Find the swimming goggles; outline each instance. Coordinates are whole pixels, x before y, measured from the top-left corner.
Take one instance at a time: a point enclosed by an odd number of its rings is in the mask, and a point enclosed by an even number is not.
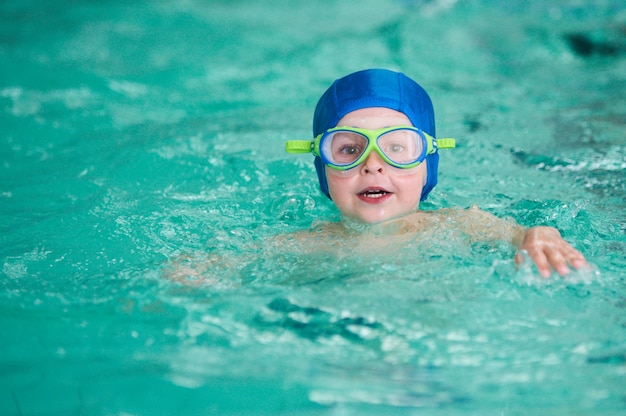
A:
[[[331,168],[338,170],[350,170],[365,161],[373,149],[383,160],[390,165],[398,168],[407,169],[418,166],[429,155],[437,152],[438,148],[455,148],[455,139],[449,138],[436,139],[419,129],[411,126],[395,126],[373,130],[349,127],[338,127],[332,128],[317,136],[313,141],[299,140],[294,140],[286,142],[286,151],[293,154],[308,153],[312,152],[316,156],[321,157],[322,161]]]

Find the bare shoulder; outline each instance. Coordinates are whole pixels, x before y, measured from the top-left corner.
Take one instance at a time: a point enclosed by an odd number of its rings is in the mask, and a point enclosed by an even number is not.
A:
[[[525,230],[512,219],[501,218],[481,209],[477,205],[473,205],[469,208],[448,208],[431,211],[418,211],[405,216],[400,220],[402,224],[399,231],[404,232],[418,232],[428,230],[450,231],[452,230],[463,233],[475,241],[484,241],[503,240],[516,243]]]
[[[467,216],[467,210],[459,208],[447,208],[430,211],[416,211],[396,220],[396,222],[400,224],[399,231],[404,232],[416,232],[421,231],[435,227],[436,228],[443,227]]]
[[[274,235],[266,240],[265,244],[275,248],[281,248],[299,249],[305,251],[310,251],[325,250],[329,249],[333,246],[333,242],[339,241],[344,239],[349,235],[349,231],[341,223],[327,222],[323,222],[313,225],[311,228],[284,234]]]
[[[481,209],[476,205],[472,205],[469,209],[456,210],[455,215],[456,225],[463,229],[467,234],[478,240],[505,240],[517,245],[518,240],[523,236],[524,228],[511,218],[501,218]]]

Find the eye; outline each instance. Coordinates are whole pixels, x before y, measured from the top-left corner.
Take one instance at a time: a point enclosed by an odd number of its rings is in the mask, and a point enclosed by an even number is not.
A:
[[[398,143],[391,143],[386,147],[386,151],[392,153],[400,153],[405,151],[407,147],[402,144]]]
[[[337,164],[348,164],[353,162],[364,152],[367,147],[367,139],[360,134],[346,131],[340,131],[328,136],[325,145],[328,145],[328,152],[325,153],[327,158]]]
[[[355,155],[359,154],[363,151],[362,150],[360,146],[352,145],[346,145],[348,144],[341,146],[339,149],[340,153],[344,154],[345,155]]]

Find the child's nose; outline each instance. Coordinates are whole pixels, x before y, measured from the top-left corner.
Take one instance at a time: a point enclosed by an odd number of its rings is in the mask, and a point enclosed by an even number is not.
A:
[[[372,173],[376,172],[380,173],[384,173],[385,169],[386,162],[380,157],[376,151],[372,151],[367,157],[363,163],[361,168],[363,173]]]

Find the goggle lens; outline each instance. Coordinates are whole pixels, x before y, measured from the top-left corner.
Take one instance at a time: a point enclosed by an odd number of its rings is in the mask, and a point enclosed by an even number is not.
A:
[[[399,164],[409,164],[415,162],[423,157],[424,150],[424,139],[415,131],[404,129],[398,129],[386,133],[380,136],[377,140],[379,149],[392,161]]]
[[[368,139],[364,136],[358,133],[346,131],[337,131],[328,134],[325,138],[321,150],[330,163],[337,165],[349,165],[356,161],[363,153],[366,149],[368,144]]]
[[[329,131],[322,139],[320,145],[320,150],[327,162],[338,167],[349,166],[357,162],[361,163],[365,153],[371,151],[370,140],[367,136],[357,132],[346,130]],[[389,160],[392,164],[400,166],[407,165],[423,160],[425,151],[425,139],[415,130],[399,128],[384,133],[377,137],[375,147],[383,157]]]

